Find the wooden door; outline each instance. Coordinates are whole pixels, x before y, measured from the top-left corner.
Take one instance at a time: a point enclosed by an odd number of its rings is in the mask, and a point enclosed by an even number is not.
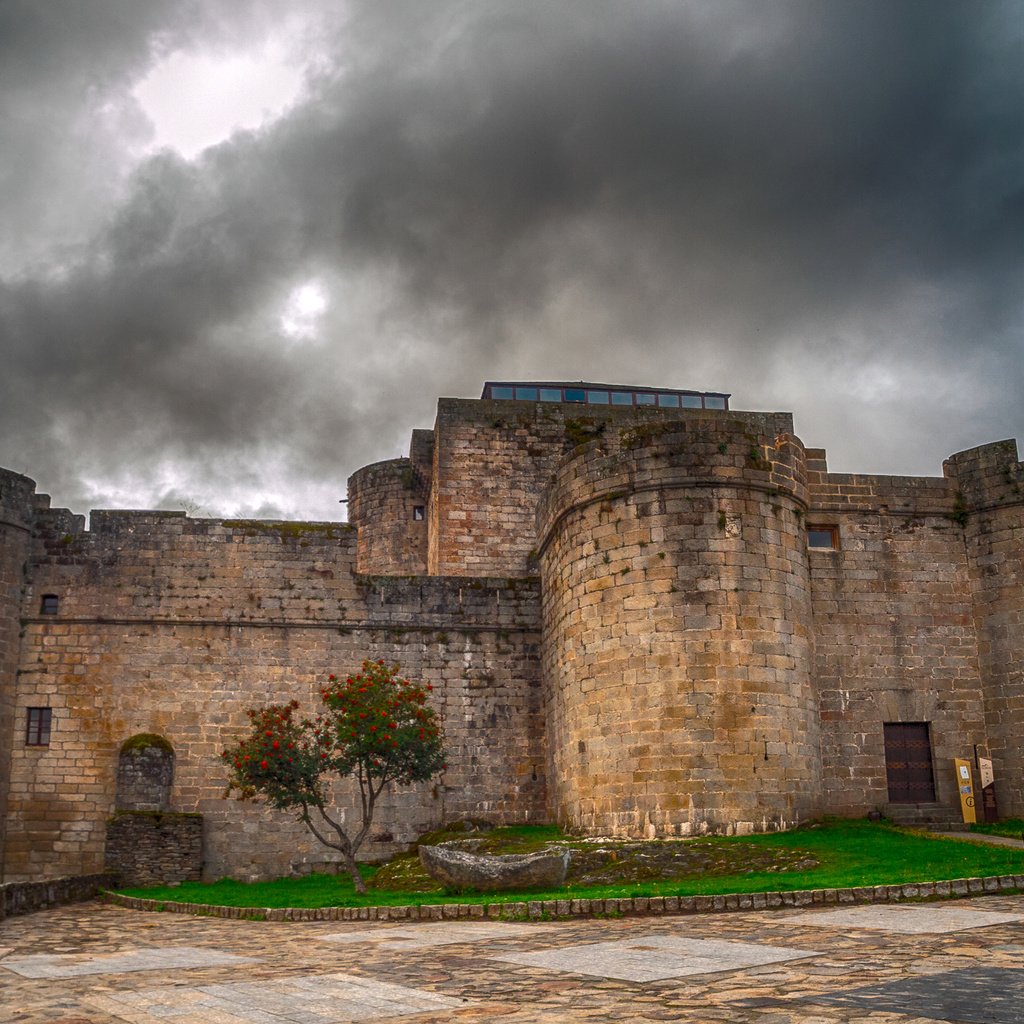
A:
[[[895,803],[919,803],[934,802],[936,797],[928,723],[884,723],[884,738],[889,801]]]

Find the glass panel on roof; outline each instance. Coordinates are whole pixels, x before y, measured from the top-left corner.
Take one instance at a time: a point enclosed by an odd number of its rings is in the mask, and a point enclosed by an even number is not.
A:
[[[637,405],[656,405],[656,395],[651,393],[637,392],[635,395],[635,400]]]
[[[491,399],[513,399],[513,388],[505,386],[493,386],[491,389]]]
[[[562,401],[562,392],[560,388],[540,388],[540,400],[546,402],[558,402]]]
[[[658,398],[660,407],[668,407],[675,408],[679,407],[679,396],[674,394],[659,393]]]
[[[702,404],[700,395],[683,395],[681,398],[681,406],[684,408],[701,408]]]
[[[518,400],[533,401],[538,401],[538,389],[535,387],[515,387],[515,397]]]
[[[609,394],[607,391],[593,390],[587,390],[587,400],[589,404],[609,404]]]
[[[584,389],[566,388],[564,392],[565,399],[564,400],[568,402],[577,402],[581,403],[586,401],[586,395]]]
[[[705,408],[712,409],[725,409],[725,400],[723,397],[709,396],[705,396],[704,402]]]
[[[616,391],[611,393],[611,403],[614,405],[632,405],[633,403],[632,392],[624,392]]]

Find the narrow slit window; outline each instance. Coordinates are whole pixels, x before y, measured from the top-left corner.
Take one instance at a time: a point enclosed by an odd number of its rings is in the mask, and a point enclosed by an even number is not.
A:
[[[53,594],[44,594],[41,599],[40,614],[45,615],[54,615],[58,614],[59,602],[58,596]]]
[[[52,715],[52,710],[48,707],[29,707],[27,711],[26,738],[26,746],[47,746],[50,742]]]

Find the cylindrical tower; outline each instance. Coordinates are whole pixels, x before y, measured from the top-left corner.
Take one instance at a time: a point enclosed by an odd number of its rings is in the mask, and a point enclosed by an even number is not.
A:
[[[1024,465],[1018,459],[1016,442],[1008,440],[957,453],[946,462],[945,471],[957,484],[957,515],[963,524],[978,636],[978,650],[990,751],[993,762],[999,816],[1024,816],[1024,669]]]
[[[360,469],[348,479],[349,523],[357,528],[357,567],[359,572],[372,574],[417,575],[426,573],[427,538],[427,500],[426,487],[419,470],[410,459],[402,458],[375,463]]]
[[[573,830],[594,834],[669,836],[703,832],[738,833],[786,828],[821,810],[817,715],[812,692],[809,581],[803,513],[806,503],[803,445],[792,434],[788,415],[696,413],[684,420],[644,425],[578,448],[561,464],[538,510],[543,596],[543,669],[547,688],[551,793],[556,819]]]
[[[25,565],[29,556],[35,495],[35,481],[0,468],[0,881],[3,881],[4,852],[6,843],[7,800],[10,780],[11,754],[14,744],[16,682],[19,654],[19,640]]]

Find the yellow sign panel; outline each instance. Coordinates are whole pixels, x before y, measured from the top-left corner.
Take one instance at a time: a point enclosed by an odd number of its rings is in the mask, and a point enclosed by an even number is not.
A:
[[[972,823],[976,822],[975,800],[970,761],[962,759],[954,759],[957,783],[960,799],[963,822]]]

